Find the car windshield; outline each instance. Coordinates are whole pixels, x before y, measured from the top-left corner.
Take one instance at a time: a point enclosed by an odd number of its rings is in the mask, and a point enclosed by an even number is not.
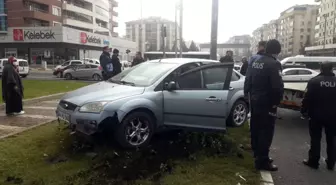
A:
[[[178,65],[175,63],[170,63],[150,62],[146,62],[141,64],[131,68],[132,69],[125,70],[119,74],[113,77],[109,80],[110,82],[123,84],[127,85],[138,86],[147,86],[151,85],[170,70]]]

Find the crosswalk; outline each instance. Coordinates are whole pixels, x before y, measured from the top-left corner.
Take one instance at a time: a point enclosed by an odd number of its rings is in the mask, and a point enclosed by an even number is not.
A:
[[[16,133],[23,131],[29,128],[34,127],[43,123],[46,123],[51,121],[56,120],[55,110],[58,103],[58,100],[51,100],[47,101],[43,101],[35,104],[24,106],[24,111],[27,113],[22,115],[16,116],[8,116],[6,115],[4,110],[0,110],[0,139],[4,138],[13,134]]]

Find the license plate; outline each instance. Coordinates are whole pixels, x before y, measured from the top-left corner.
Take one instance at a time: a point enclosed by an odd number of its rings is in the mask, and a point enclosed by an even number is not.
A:
[[[24,71],[24,68],[21,68],[20,71]]]
[[[60,112],[58,112],[57,115],[58,119],[62,120],[68,123],[70,122],[70,115],[66,113]]]

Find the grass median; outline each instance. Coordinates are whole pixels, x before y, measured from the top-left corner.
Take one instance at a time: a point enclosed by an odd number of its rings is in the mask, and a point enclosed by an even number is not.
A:
[[[31,80],[23,80],[24,90],[24,99],[29,99],[48,95],[65,92],[74,90],[87,85],[89,84],[84,82],[68,81],[61,81]],[[0,99],[0,103],[4,102],[2,101],[4,100]],[[0,85],[0,89],[2,93],[1,87]]]
[[[248,134],[248,128],[231,128],[228,135],[217,134],[189,133],[171,132],[155,137],[150,147],[136,151],[125,151],[104,143],[94,145],[86,145],[79,141],[77,137],[70,136],[68,130],[56,123],[52,123],[10,138],[0,140],[0,184],[55,185],[100,185],[104,184],[115,185],[154,185],[158,184],[165,185],[238,185],[255,185],[259,183],[259,174],[253,169],[253,161],[249,151],[242,149],[249,143]]]

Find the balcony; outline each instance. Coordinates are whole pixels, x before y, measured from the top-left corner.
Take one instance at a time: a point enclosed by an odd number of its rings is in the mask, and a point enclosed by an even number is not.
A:
[[[77,27],[84,28],[88,29],[86,28],[91,28],[93,27],[93,23],[84,22],[79,20],[74,19],[70,17],[64,17],[63,24],[66,25],[71,25]]]
[[[91,11],[83,7],[78,6],[74,4],[63,3],[62,7],[64,11],[65,10],[81,13],[87,15],[94,16],[94,13]]]
[[[111,11],[110,9],[110,11],[113,17],[114,16],[118,17],[118,12],[117,12],[112,9]]]
[[[111,27],[118,27],[118,22],[112,20],[111,22],[110,20],[110,24],[113,26]]]
[[[114,0],[111,0],[111,3],[113,7],[118,7],[118,2]]]
[[[111,36],[114,37],[118,37],[118,33],[114,32],[111,32]]]
[[[37,7],[26,6],[25,9],[20,12],[17,16],[23,17],[26,18],[30,18],[40,20],[47,21],[49,22],[51,20],[58,20],[57,16],[55,16],[49,13],[50,12],[42,9],[35,8]]]

